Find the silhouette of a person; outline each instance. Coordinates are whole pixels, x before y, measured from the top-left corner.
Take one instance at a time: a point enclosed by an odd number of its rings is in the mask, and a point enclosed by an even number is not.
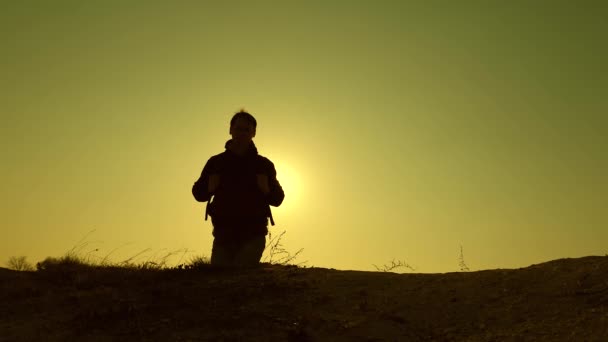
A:
[[[217,266],[253,266],[258,265],[265,247],[268,230],[268,218],[274,225],[269,205],[278,207],[284,199],[284,192],[276,177],[276,172],[273,162],[259,154],[253,141],[256,134],[257,120],[250,114],[242,110],[231,117],[229,134],[233,137],[225,143],[225,151],[210,158],[204,167],[200,177],[194,184],[192,192],[196,200],[200,202],[208,201],[206,211],[211,217],[214,237],[211,259],[211,264]]]

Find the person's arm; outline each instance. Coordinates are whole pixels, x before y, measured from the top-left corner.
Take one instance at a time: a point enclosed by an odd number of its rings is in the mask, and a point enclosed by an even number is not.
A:
[[[210,158],[206,164],[203,169],[200,177],[194,184],[192,188],[192,193],[195,199],[200,202],[205,202],[209,200],[217,188],[219,184],[219,176],[215,170],[215,166],[216,162],[214,158]]]
[[[285,195],[281,185],[277,179],[277,173],[273,163],[269,161],[268,164],[268,186],[269,192],[265,195],[267,199],[268,204],[276,207],[280,206],[284,199]]]

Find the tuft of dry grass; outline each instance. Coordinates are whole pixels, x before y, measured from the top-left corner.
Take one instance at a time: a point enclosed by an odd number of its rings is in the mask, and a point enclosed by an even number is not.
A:
[[[148,248],[138,252],[122,261],[113,261],[110,257],[118,248],[114,249],[104,256],[99,256],[100,249],[91,247],[91,243],[85,239],[94,231],[91,231],[73,247],[60,257],[48,257],[37,263],[35,267],[28,263],[25,256],[8,258],[8,268],[20,271],[48,271],[57,270],[61,271],[90,268],[117,268],[134,270],[197,269],[205,269],[211,267],[210,258],[204,255],[191,255],[188,259],[187,254],[191,252],[187,248],[169,252],[165,249],[155,252]],[[282,243],[286,230],[275,236],[269,233],[269,239],[264,252],[265,256],[261,263],[286,266],[291,265],[300,255],[302,248],[293,254],[286,250]],[[180,257],[176,263],[171,262],[175,257]],[[293,266],[300,266],[303,262]]]
[[[186,263],[181,263],[181,259],[180,261],[177,265],[172,268],[174,269],[204,269],[209,268],[211,267],[210,260],[209,258],[204,255],[194,255],[190,257]]]
[[[381,266],[376,266],[378,265],[373,264],[377,271],[382,272],[393,272],[397,269],[405,268],[415,272],[415,268],[409,264],[401,260],[397,260],[393,259],[389,264],[385,264]]]
[[[90,263],[85,260],[75,255],[67,254],[62,257],[57,258],[53,257],[47,257],[42,261],[37,263],[36,267],[38,271],[46,271],[58,269],[69,269],[96,266]]]
[[[302,248],[297,251],[293,254],[286,250],[282,243],[282,240],[287,231],[283,230],[280,234],[273,236],[271,232],[268,233],[268,237],[269,239],[264,252],[267,254],[263,257],[262,262],[265,263],[285,266],[290,265],[298,258],[303,250]],[[308,261],[304,261],[294,265],[296,266],[300,266],[306,263]]]
[[[41,271],[56,269],[91,268],[117,268],[137,270],[158,270],[184,268],[193,268],[204,262],[202,257],[194,257],[184,264],[180,263],[188,251],[187,249],[178,250],[169,252],[167,251],[160,251],[149,255],[145,255],[151,249],[145,249],[126,259],[118,262],[112,261],[106,257],[102,258],[92,258],[91,255],[80,255],[71,251],[59,258],[48,257],[37,264],[37,269]],[[170,258],[181,255],[178,266],[171,265]]]

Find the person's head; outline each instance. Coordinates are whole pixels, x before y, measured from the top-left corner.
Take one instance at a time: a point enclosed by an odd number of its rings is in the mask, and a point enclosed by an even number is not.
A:
[[[230,128],[229,132],[235,142],[242,143],[247,143],[251,141],[255,137],[257,124],[256,119],[246,111],[242,110],[234,114],[230,122]]]

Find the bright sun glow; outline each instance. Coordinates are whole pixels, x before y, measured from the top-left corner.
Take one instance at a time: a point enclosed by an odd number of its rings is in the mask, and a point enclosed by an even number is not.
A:
[[[285,203],[281,205],[281,209],[282,208],[289,210],[289,208],[295,207],[301,200],[303,188],[302,180],[299,173],[290,164],[283,162],[277,163],[275,165],[277,172],[277,178],[284,190],[286,195]]]

